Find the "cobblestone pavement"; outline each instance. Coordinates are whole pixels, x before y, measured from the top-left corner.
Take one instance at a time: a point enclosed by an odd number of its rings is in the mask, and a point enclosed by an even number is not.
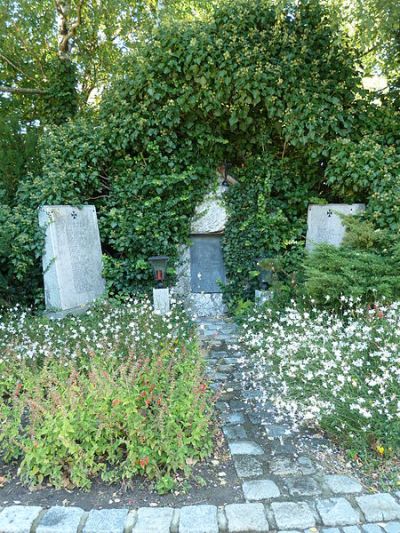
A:
[[[217,405],[238,475],[241,480],[245,503],[228,504],[223,507],[208,505],[187,506],[180,509],[165,508],[115,509],[94,510],[86,512],[76,507],[52,507],[46,510],[39,507],[16,505],[0,509],[0,533],[252,533],[269,531],[317,533],[400,533],[400,492],[393,494],[370,494],[357,480],[345,475],[326,473],[313,454],[313,438],[309,440],[310,447],[298,446],[299,435],[292,435],[289,425],[275,420],[273,407],[262,413],[257,410],[257,391],[242,390],[239,359],[245,354],[229,348],[236,340],[236,328],[231,322],[220,320],[210,320],[201,322],[201,337],[206,349],[208,371],[215,388],[221,389],[221,397]]]

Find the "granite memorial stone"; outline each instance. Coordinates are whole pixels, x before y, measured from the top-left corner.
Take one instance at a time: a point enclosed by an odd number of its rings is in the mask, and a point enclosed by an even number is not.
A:
[[[102,275],[102,259],[100,238],[95,207],[90,205],[79,207],[64,205],[44,206],[39,210],[39,225],[45,229],[45,248],[43,258],[43,264],[46,308],[48,313],[55,318],[60,318],[69,312],[74,312],[84,309],[92,302],[103,294],[105,285]]]
[[[316,244],[325,243],[340,246],[345,233],[345,229],[340,215],[354,215],[363,211],[365,208],[364,204],[328,204],[326,205],[310,205],[308,209],[308,226],[306,240],[306,249],[311,251]]]

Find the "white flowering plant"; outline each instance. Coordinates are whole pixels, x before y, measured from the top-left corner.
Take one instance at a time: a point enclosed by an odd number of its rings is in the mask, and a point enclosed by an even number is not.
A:
[[[33,486],[45,482],[58,487],[89,489],[94,477],[99,476],[106,482],[128,480],[139,474],[153,480],[157,491],[164,492],[173,489],[177,471],[190,475],[190,465],[210,454],[212,449],[213,421],[212,397],[206,381],[196,332],[187,316],[176,305],[164,317],[154,313],[149,300],[130,300],[120,303],[103,302],[84,315],[55,322],[16,307],[0,317],[0,458],[7,463],[16,462],[19,466],[18,473],[23,482]]]
[[[271,401],[282,415],[292,421],[294,427],[302,425],[314,426],[323,430],[348,450],[351,456],[365,462],[372,458],[377,459],[392,458],[396,463],[400,455],[400,303],[368,307],[362,306],[359,301],[342,297],[342,313],[334,313],[312,307],[301,307],[293,302],[278,314],[267,308],[256,309],[242,326],[241,342],[246,346],[249,356],[244,363],[245,387],[257,389],[261,395],[261,406]]]

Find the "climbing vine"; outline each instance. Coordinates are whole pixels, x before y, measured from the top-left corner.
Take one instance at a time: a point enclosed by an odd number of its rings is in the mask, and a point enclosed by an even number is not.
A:
[[[288,254],[290,264],[304,243],[307,204],[313,198],[335,199],[340,197],[339,189],[328,185],[324,176],[333,148],[352,136],[357,125],[355,106],[360,97],[360,75],[353,50],[319,2],[304,0],[277,7],[268,0],[225,0],[205,20],[164,22],[137,44],[136,49],[125,58],[121,76],[103,97],[99,109],[50,130],[42,141],[41,152],[43,167],[41,174],[24,180],[18,192],[18,208],[30,219],[24,230],[36,247],[35,252],[23,250],[15,239],[10,253],[13,275],[22,283],[39,271],[35,207],[45,203],[94,203],[97,209],[105,259],[105,274],[111,291],[131,291],[148,286],[151,276],[147,259],[149,255],[166,254],[171,257],[171,276],[178,252],[178,245],[188,240],[190,221],[196,207],[215,178],[215,170],[224,161],[231,161],[239,184],[230,188],[227,198],[230,217],[224,241],[229,283],[225,291],[228,302],[250,296],[253,287],[249,280],[259,253]]]

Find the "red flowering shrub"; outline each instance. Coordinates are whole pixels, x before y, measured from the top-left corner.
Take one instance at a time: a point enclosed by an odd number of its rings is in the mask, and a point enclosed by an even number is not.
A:
[[[60,323],[48,322],[38,318],[9,319],[0,333],[0,347],[10,356],[0,361],[0,376],[6,377],[0,383],[0,427],[0,452],[5,461],[18,460],[21,479],[30,484],[49,482],[57,487],[90,487],[92,478],[98,476],[110,482],[142,475],[154,480],[160,493],[173,488],[175,471],[182,470],[189,474],[191,460],[205,458],[212,450],[212,407],[211,396],[204,382],[203,363],[196,338],[186,317],[175,312],[166,317],[160,317],[151,312],[148,302],[120,307],[107,307],[87,317],[69,319]],[[31,350],[38,350],[32,358],[28,356]]]

